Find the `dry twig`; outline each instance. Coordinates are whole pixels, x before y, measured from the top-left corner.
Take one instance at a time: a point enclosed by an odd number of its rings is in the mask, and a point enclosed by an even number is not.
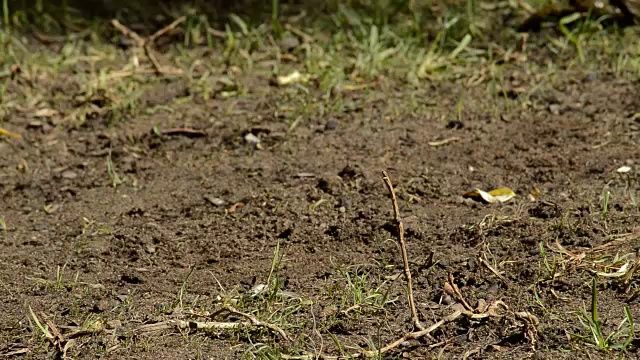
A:
[[[177,69],[166,69],[160,64],[152,52],[152,47],[155,40],[169,31],[177,27],[181,23],[185,21],[187,17],[183,16],[174,21],[170,24],[157,31],[147,38],[143,38],[134,31],[125,26],[115,19],[112,20],[112,25],[125,36],[131,38],[136,43],[136,47],[144,50],[145,54],[155,69],[156,73],[164,75],[181,75],[184,71]]]
[[[282,328],[276,325],[261,321],[252,315],[239,311],[230,306],[226,306],[211,314],[201,314],[206,317],[212,318],[225,313],[242,317],[249,321],[227,321],[223,322],[217,321],[209,321],[205,322],[181,320],[179,319],[169,320],[157,323],[143,325],[135,329],[133,333],[141,334],[171,329],[186,330],[203,330],[220,329],[224,330],[233,329],[240,329],[261,327],[266,328],[280,335],[284,340],[289,341],[289,338]]]
[[[403,259],[404,274],[407,281],[408,294],[408,298],[410,305],[411,314],[415,327],[421,330],[425,330],[420,322],[418,317],[413,294],[411,273],[410,272],[408,257],[406,242],[404,236],[404,227],[399,212],[399,208],[396,194],[390,179],[386,171],[383,171],[383,179],[391,195],[394,214],[396,224],[401,248],[402,259]]]

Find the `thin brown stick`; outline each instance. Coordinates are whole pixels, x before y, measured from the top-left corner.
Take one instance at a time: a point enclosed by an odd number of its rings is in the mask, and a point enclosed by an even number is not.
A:
[[[163,35],[169,31],[175,29],[178,25],[186,20],[186,16],[181,16],[168,25],[159,30],[153,34],[147,39],[146,44],[148,45],[153,44],[154,41],[159,37]]]
[[[289,339],[284,330],[273,324],[266,323],[258,320],[250,315],[238,312],[235,314],[247,317],[250,321],[230,322],[208,321],[204,322],[196,321],[190,321],[177,319],[173,320],[169,320],[157,323],[143,325],[133,330],[133,334],[146,334],[160,331],[173,329],[184,330],[210,330],[215,329],[219,330],[242,329],[261,327],[266,328],[280,335],[283,339],[288,341]]]
[[[232,314],[236,315],[241,316],[249,320],[254,326],[267,328],[273,331],[278,333],[284,340],[289,341],[289,338],[285,332],[279,327],[273,324],[267,323],[259,320],[255,317],[249,314],[239,311],[234,308],[230,306],[225,306],[225,310]]]
[[[403,261],[404,273],[407,282],[408,292],[408,298],[410,305],[411,314],[414,325],[417,329],[423,330],[425,329],[420,322],[418,316],[413,295],[412,280],[409,265],[406,242],[404,236],[404,227],[400,216],[397,198],[391,181],[386,171],[383,171],[383,179],[391,195],[396,225],[401,248],[401,252]]]
[[[157,74],[164,75],[180,75],[184,73],[180,70],[175,70],[167,69],[161,65],[155,56],[152,52],[152,46],[155,40],[167,32],[173,29],[186,20],[186,16],[182,16],[163,28],[159,30],[148,38],[144,38],[115,19],[112,20],[112,25],[125,36],[126,36],[134,40],[137,48],[142,48],[144,51],[146,56],[152,64]]]
[[[143,47],[145,44],[145,39],[143,38],[134,31],[130,29],[122,24],[116,19],[112,19],[112,25],[125,36],[130,38],[133,39],[138,47]]]
[[[357,353],[339,356],[332,356],[321,354],[287,355],[282,354],[280,358],[290,360],[310,360],[315,359],[334,360],[372,358],[389,352],[398,347],[403,343],[407,341],[421,338],[428,335],[443,325],[454,321],[464,314],[462,311],[456,311],[455,312],[445,317],[428,328],[423,329],[419,331],[408,333],[389,344],[377,350],[364,351]]]
[[[158,74],[163,74],[164,72],[162,65],[161,65],[153,54],[151,49],[149,45],[145,45],[144,48],[145,53],[148,59],[150,60]]]
[[[449,283],[448,283],[451,287],[452,292],[453,290],[453,295],[464,307],[467,311],[469,311],[473,312],[473,307],[471,307],[469,303],[466,301],[459,288],[455,283],[453,276],[450,272],[449,275]]]
[[[500,281],[509,289],[510,285],[507,279],[502,275],[486,260],[480,256],[478,258],[480,262],[488,268],[493,274],[497,276]]]

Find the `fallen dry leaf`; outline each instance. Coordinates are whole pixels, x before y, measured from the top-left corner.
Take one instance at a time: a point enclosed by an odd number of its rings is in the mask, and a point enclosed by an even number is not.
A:
[[[58,114],[58,111],[54,109],[48,108],[41,108],[43,109],[39,109],[34,113],[34,117],[40,117],[47,118],[52,117]]]
[[[517,195],[510,188],[506,187],[502,187],[488,192],[478,189],[463,194],[463,198],[470,198],[476,201],[488,203],[502,203],[507,201],[515,197]]]
[[[450,138],[449,138],[441,140],[428,142],[428,145],[435,147],[436,147],[448,144],[448,143],[461,140],[459,137],[452,137]]]
[[[299,71],[296,70],[294,71],[288,75],[282,76],[278,76],[276,80],[278,85],[282,86],[297,83],[305,83],[309,80],[309,76],[301,74]]]
[[[2,128],[0,128],[0,137],[4,136],[16,139],[20,139],[23,138],[19,134],[11,132]]]

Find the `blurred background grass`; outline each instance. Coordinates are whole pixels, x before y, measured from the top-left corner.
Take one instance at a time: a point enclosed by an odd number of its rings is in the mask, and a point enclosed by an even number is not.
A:
[[[425,34],[437,32],[444,26],[455,29],[458,37],[468,32],[482,34],[489,30],[499,30],[505,26],[513,26],[518,15],[516,10],[521,8],[519,0],[484,2],[477,0],[326,0],[278,0],[266,1],[244,0],[203,0],[161,1],[145,0],[139,1],[73,0],[46,1],[42,0],[3,0],[3,22],[5,26],[21,29],[36,27],[41,31],[61,33],[91,26],[97,29],[115,18],[143,32],[165,25],[170,19],[185,15],[200,22],[205,19],[213,24],[225,24],[229,14],[236,14],[249,23],[279,22],[283,19],[303,15],[304,21],[324,24],[324,28],[338,27],[344,24],[355,25],[373,25],[380,26],[393,25],[413,34]],[[527,5],[536,8],[548,3],[543,0],[529,0]],[[487,18],[498,21],[485,21]]]

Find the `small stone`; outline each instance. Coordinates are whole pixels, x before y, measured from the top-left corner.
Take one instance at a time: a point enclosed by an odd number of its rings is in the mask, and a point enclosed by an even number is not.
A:
[[[265,284],[256,284],[249,290],[249,294],[252,296],[256,296],[263,293],[267,292],[269,290],[269,286]]]
[[[627,173],[631,171],[633,169],[629,166],[625,165],[617,169],[616,172],[621,173]]]
[[[106,325],[107,329],[114,329],[121,328],[122,326],[122,322],[119,320],[110,320],[106,322]]]
[[[71,170],[66,170],[61,173],[61,176],[66,179],[74,179],[78,177],[77,173]]]
[[[561,108],[559,104],[553,104],[549,106],[549,110],[552,114],[556,115],[559,115],[560,113]]]
[[[499,289],[499,285],[496,283],[494,283],[488,288],[487,293],[492,295],[496,295],[498,293]]]
[[[283,51],[288,52],[292,51],[300,45],[300,42],[298,38],[294,36],[287,36],[289,37],[285,37],[279,41],[278,40],[278,45]]]
[[[324,127],[325,131],[329,131],[338,129],[339,125],[337,121],[333,119],[331,119],[326,122]]]
[[[260,144],[261,140],[258,137],[251,133],[247,133],[244,137],[244,140],[248,143],[258,145],[256,144]]]
[[[337,206],[341,207],[345,208],[345,209],[350,207],[351,203],[351,201],[348,197],[344,196],[341,196],[339,199],[339,205]]]
[[[330,317],[338,313],[338,309],[337,306],[330,305],[322,309],[321,316],[324,318]]]
[[[94,311],[97,312],[104,312],[108,310],[109,308],[109,303],[108,299],[104,298],[94,305]]]
[[[204,199],[213,205],[218,207],[220,206],[224,206],[226,203],[227,202],[222,199],[208,195],[206,195],[205,194]]]
[[[453,119],[455,120],[449,120],[446,125],[446,128],[449,129],[461,129],[464,127],[464,123],[462,121]]]
[[[147,244],[145,247],[145,251],[150,254],[152,254],[156,252],[156,247],[150,244]]]
[[[442,303],[445,305],[450,305],[454,302],[453,301],[452,297],[447,294],[445,294],[442,298]]]

